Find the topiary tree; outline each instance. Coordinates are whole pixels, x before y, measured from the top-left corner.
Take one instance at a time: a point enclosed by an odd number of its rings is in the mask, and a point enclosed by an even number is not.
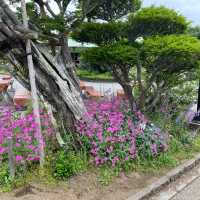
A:
[[[170,89],[179,84],[180,84],[189,79],[193,79],[197,78],[197,71],[199,71],[200,63],[200,43],[198,39],[194,37],[187,35],[171,35],[167,36],[156,36],[150,37],[145,40],[141,55],[144,67],[145,67],[147,76],[145,78],[145,85],[148,86],[145,92],[146,101],[147,107],[151,109],[151,108],[155,106],[159,99],[160,95],[165,93],[165,91]]]
[[[132,14],[129,18],[127,25],[129,40],[126,38],[126,34],[124,34],[120,42],[115,42],[116,40],[110,35],[109,42],[104,43],[103,37],[101,38],[100,47],[83,53],[83,61],[92,65],[111,66],[113,74],[117,81],[121,84],[129,99],[131,105],[136,104],[139,109],[144,110],[153,108],[159,100],[161,95],[168,89],[180,83],[188,77],[187,75],[194,75],[199,66],[199,42],[196,38],[182,34],[187,31],[188,22],[183,16],[179,15],[173,10],[162,7],[149,7],[141,10],[136,15]],[[129,75],[130,68],[135,67],[133,78],[138,83],[134,86],[139,90],[138,96],[132,97],[132,88],[131,79]],[[140,36],[145,36],[144,44],[137,44],[134,39]],[[128,58],[129,53],[128,51],[132,52],[132,59]],[[88,29],[83,31],[89,35],[91,31]],[[130,89],[125,89],[126,85],[125,83],[128,83]],[[98,33],[93,30],[91,34],[98,35]],[[128,63],[128,71],[127,68],[127,61]],[[93,37],[95,42],[95,37]],[[121,41],[126,41],[125,43]]]
[[[185,17],[179,14],[175,11],[162,6],[160,7],[151,6],[151,7],[144,8],[139,11],[136,15],[132,14],[129,16],[128,23],[128,31],[129,39],[130,41],[134,41],[137,37],[142,36],[161,35],[178,34],[182,34],[186,32],[189,23],[187,21]]]
[[[136,10],[140,9],[141,4],[141,0],[101,0],[97,0],[99,3],[99,5],[91,12],[87,14],[87,18],[91,21],[91,19],[100,19],[108,22],[117,20],[118,19],[125,16],[128,13],[138,11]]]
[[[126,37],[126,23],[120,22],[101,23],[91,22],[87,22],[82,24],[71,34],[72,38],[80,42],[88,42],[95,43],[98,45],[105,45],[113,43],[119,41],[125,37]]]
[[[132,92],[132,85],[131,80],[129,76],[130,69],[137,64],[138,53],[137,49],[127,44],[121,43],[118,43],[104,47],[99,48],[95,48],[87,50],[82,53],[82,58],[86,63],[86,65],[88,61],[90,65],[96,65],[96,64],[110,68],[115,79],[122,87],[124,90],[129,100],[129,102],[132,108],[135,106],[136,102]]]

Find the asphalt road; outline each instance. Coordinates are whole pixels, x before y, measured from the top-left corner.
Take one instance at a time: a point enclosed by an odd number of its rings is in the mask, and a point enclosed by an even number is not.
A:
[[[191,183],[184,189],[173,198],[170,200],[200,200],[200,178],[197,179]]]
[[[150,197],[149,200],[200,200],[200,165],[198,165],[193,169],[192,169],[185,173],[179,178],[174,182],[166,186],[159,192]]]
[[[105,94],[112,94],[112,93],[116,95],[117,91],[118,90],[123,88],[117,83],[115,82],[104,82],[88,81],[84,81],[87,86],[92,86],[98,91],[102,94],[104,95]],[[16,90],[25,91],[26,89],[16,80],[14,80],[13,86],[14,90]]]

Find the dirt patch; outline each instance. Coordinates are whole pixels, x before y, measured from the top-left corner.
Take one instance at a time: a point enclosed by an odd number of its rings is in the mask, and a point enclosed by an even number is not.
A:
[[[0,193],[0,200],[124,200],[131,195],[132,195],[149,184],[157,180],[160,177],[157,175],[151,175],[136,173],[137,172],[129,174],[128,176],[123,175],[123,174],[119,177],[114,179],[112,183],[108,186],[102,186],[99,182],[95,173],[86,173],[75,177],[66,182],[63,183],[58,186],[54,187],[49,187],[47,188],[38,184],[33,183],[22,188],[16,190],[10,193]]]

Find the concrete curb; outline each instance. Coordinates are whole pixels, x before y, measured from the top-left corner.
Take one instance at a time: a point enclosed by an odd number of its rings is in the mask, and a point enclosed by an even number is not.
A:
[[[172,170],[164,176],[162,177],[158,180],[145,188],[134,195],[130,196],[127,200],[143,200],[147,199],[153,194],[159,191],[165,186],[174,181],[178,178],[184,173],[195,167],[196,165],[200,163],[200,154],[198,154],[192,159],[184,163]]]

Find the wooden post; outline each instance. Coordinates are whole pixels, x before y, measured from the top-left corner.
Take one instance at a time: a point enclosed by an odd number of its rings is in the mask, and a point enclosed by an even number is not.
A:
[[[13,134],[12,137],[11,135],[9,139],[8,137],[8,153],[9,167],[10,177],[12,180],[15,176],[15,159],[13,151]]]
[[[199,86],[198,86],[197,113],[199,113],[200,110],[200,80],[199,80]],[[200,115],[198,114],[198,115]]]
[[[37,137],[39,146],[40,154],[40,166],[42,167],[44,164],[44,149],[43,138],[42,134],[40,117],[39,108],[39,103],[37,93],[36,83],[35,78],[35,71],[33,63],[32,52],[31,47],[31,43],[30,39],[27,39],[26,42],[26,49],[28,66],[29,72],[29,76],[31,88],[31,92],[33,108],[33,112],[35,117],[35,122],[37,123],[38,127],[38,133]],[[21,0],[22,15],[24,27],[28,29],[28,18],[26,9],[26,5],[25,0]]]

